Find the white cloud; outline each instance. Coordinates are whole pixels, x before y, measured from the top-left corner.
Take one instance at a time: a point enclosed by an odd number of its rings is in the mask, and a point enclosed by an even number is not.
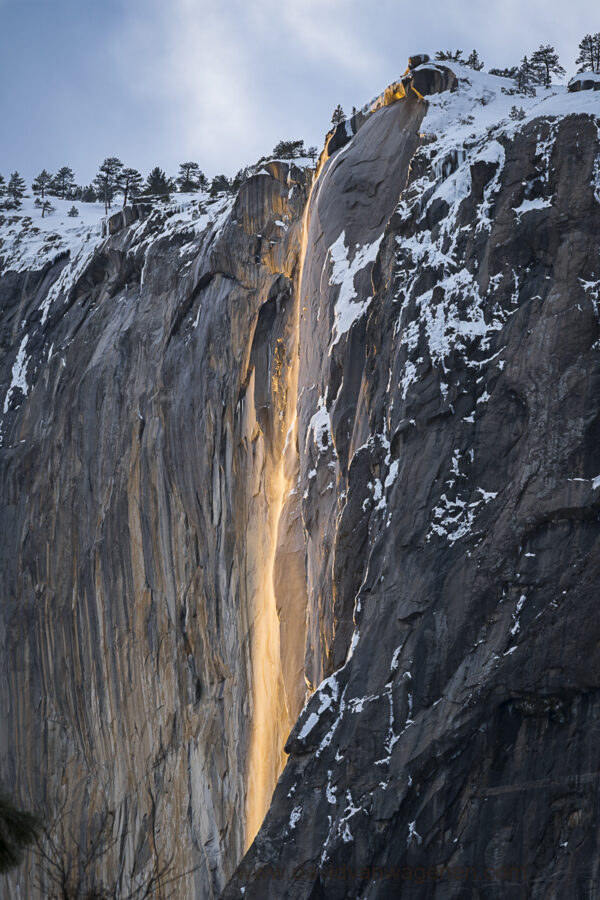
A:
[[[144,5],[143,17],[131,18],[117,39],[112,52],[129,66],[128,59],[132,61],[128,77],[131,91],[140,103],[152,102],[163,108],[162,123],[169,131],[168,141],[176,145],[182,158],[195,150],[195,156],[221,148],[222,156],[227,159],[227,146],[251,129],[260,116],[255,92],[249,89],[251,44],[243,40],[239,25],[220,12],[215,4],[198,4],[188,0],[171,0],[169,5],[152,1]],[[156,144],[165,144],[164,135]]]
[[[173,0],[168,3],[149,0],[130,8],[128,20],[119,30],[112,49],[112,60],[128,72],[124,80],[137,103],[144,104],[151,102],[162,107],[161,119],[180,155],[203,160],[211,171],[230,170],[268,151],[275,141],[288,136],[312,139],[305,126],[318,103],[319,86],[326,77],[357,81],[377,65],[372,46],[361,39],[359,18],[348,15],[350,4],[345,0],[257,0],[253,3]],[[324,133],[329,120],[325,117],[317,133]]]
[[[298,46],[306,56],[327,64],[331,70],[339,69],[354,76],[365,73],[376,64],[375,47],[366,42],[361,27],[360,4],[349,0],[289,0],[285,4],[275,0],[262,0],[262,5],[272,21],[281,20],[285,38]]]
[[[321,145],[334,106],[362,105],[403,72],[410,52],[462,47],[466,53],[476,46],[487,65],[512,65],[542,42],[555,43],[566,67],[573,69],[577,41],[590,29],[588,0],[572,0],[567,17],[554,0],[500,0],[492,4],[464,0],[448,5],[447,0],[428,0],[427,7],[416,4],[398,5],[397,0],[381,0],[376,4],[361,0],[190,0],[122,0],[107,64],[124,88],[120,107],[128,117],[127,148],[139,147],[140,168],[157,162],[172,170],[183,157],[199,160],[209,176],[221,171],[230,174],[270,150],[279,139],[301,139]],[[120,136],[110,135],[116,147]]]

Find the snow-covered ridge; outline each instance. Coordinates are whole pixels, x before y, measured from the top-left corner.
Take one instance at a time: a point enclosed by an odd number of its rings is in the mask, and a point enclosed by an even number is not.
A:
[[[10,272],[40,271],[57,260],[67,259],[57,278],[47,291],[39,308],[40,317],[29,321],[24,319],[19,326],[19,345],[13,348],[12,376],[4,394],[2,412],[3,417],[12,409],[16,409],[28,394],[39,371],[62,348],[56,348],[43,338],[40,351],[40,335],[45,331],[50,314],[60,308],[99,250],[120,228],[109,228],[102,205],[53,200],[57,208],[54,215],[43,218],[31,199],[25,197],[21,209],[0,215],[0,274]],[[127,234],[128,252],[136,254],[142,261],[141,284],[143,288],[145,262],[149,251],[156,241],[178,234],[186,236],[179,246],[182,272],[191,262],[190,255],[198,251],[200,238],[205,233],[208,240],[214,241],[218,237],[231,213],[236,197],[231,194],[222,194],[214,198],[199,193],[156,205],[148,210],[143,210],[140,220],[130,222]],[[80,210],[80,217],[68,217],[67,212],[75,204]],[[3,445],[3,422],[0,415],[0,446]],[[116,206],[111,212],[111,217],[120,212]]]
[[[436,201],[444,201],[449,207],[435,239],[430,228],[419,228],[413,237],[398,239],[398,260],[403,264],[409,263],[410,280],[402,286],[407,297],[417,284],[422,266],[434,267],[438,272],[437,287],[443,288],[444,302],[432,304],[433,289],[415,298],[421,310],[420,320],[402,329],[402,340],[409,353],[403,387],[403,396],[415,374],[417,360],[410,360],[410,353],[416,350],[419,327],[425,327],[431,360],[445,372],[445,359],[454,347],[465,348],[475,337],[482,338],[481,349],[485,349],[488,334],[503,327],[507,312],[499,313],[488,322],[483,315],[483,299],[475,277],[459,265],[455,257],[458,213],[462,202],[471,192],[471,168],[475,162],[496,164],[496,174],[487,184],[473,224],[474,231],[490,229],[489,215],[505,160],[503,141],[511,139],[522,127],[537,119],[548,119],[549,137],[539,138],[538,151],[545,171],[540,178],[548,185],[550,157],[557,118],[575,114],[585,114],[600,118],[600,94],[596,92],[569,93],[566,87],[556,85],[548,89],[538,88],[537,95],[529,97],[507,92],[514,88],[513,81],[452,64],[460,82],[457,90],[428,97],[429,108],[422,124],[422,137],[426,139],[427,167],[422,176],[414,182],[397,208],[402,217],[413,215],[417,203],[421,222]],[[524,198],[514,211],[516,223],[524,216],[551,206],[552,197]],[[458,301],[471,300],[467,315]]]
[[[459,79],[458,91],[428,97],[429,108],[422,127],[423,134],[443,137],[450,143],[481,137],[488,129],[499,128],[506,133],[513,133],[525,123],[539,117],[562,117],[574,114],[586,114],[600,116],[600,95],[594,91],[569,92],[567,86],[554,84],[548,89],[538,86],[534,96],[508,92],[514,89],[514,81],[475,70],[451,62],[449,65]],[[523,118],[519,120],[510,119],[512,107],[522,110]]]
[[[104,216],[104,204],[75,202],[51,198],[56,211],[42,218],[41,210],[35,206],[33,197],[25,196],[19,210],[0,211],[0,271],[14,271],[39,270],[58,256],[68,253],[75,256],[86,243],[95,246],[102,240],[102,223]],[[77,208],[80,216],[68,217],[68,211],[73,207]]]
[[[0,211],[0,272],[13,271],[40,270],[53,261],[68,254],[71,260],[81,259],[83,253],[87,257],[106,239],[106,220],[121,210],[116,203],[106,217],[103,203],[89,203],[51,198],[56,211],[43,217],[33,198],[26,195],[19,210]],[[212,198],[204,191],[193,194],[178,195],[166,203],[157,203],[151,213],[159,230],[165,235],[192,227],[196,235],[219,217],[225,207],[230,210],[233,198],[229,195]],[[74,206],[79,212],[78,217],[69,217],[68,212]]]

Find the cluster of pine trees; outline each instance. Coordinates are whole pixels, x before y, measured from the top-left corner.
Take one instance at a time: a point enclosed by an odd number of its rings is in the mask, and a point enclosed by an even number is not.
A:
[[[179,173],[175,178],[169,178],[160,167],[154,167],[145,179],[135,168],[127,167],[116,157],[109,157],[104,160],[91,184],[82,186],[76,183],[73,169],[63,165],[54,176],[44,168],[32,181],[31,189],[36,199],[35,203],[41,211],[42,217],[54,211],[51,198],[89,202],[103,201],[107,213],[118,194],[122,198],[123,206],[139,197],[158,198],[168,198],[174,190],[186,193],[210,188],[210,183],[196,162],[190,161],[180,164]],[[19,171],[14,171],[8,181],[0,174],[0,209],[19,209],[27,190],[27,186]],[[78,209],[73,205],[68,215],[78,215]]]
[[[510,78],[516,83],[514,93],[533,94],[536,86],[550,87],[553,74],[562,78],[566,73],[564,67],[560,64],[559,57],[553,45],[541,45],[528,56],[524,57],[519,65],[505,68],[489,68],[489,74]],[[584,72],[600,73],[600,33],[585,35],[579,43],[579,53],[575,61],[579,73]],[[484,64],[477,50],[473,49],[465,59],[462,50],[438,50],[435,55],[435,60],[458,63],[479,71],[483,70]],[[345,120],[346,115],[339,104],[333,114],[331,122],[335,125]]]
[[[303,140],[279,141],[270,156],[261,158],[256,165],[243,168],[232,178],[220,173],[209,182],[197,162],[181,162],[177,177],[170,177],[158,166],[154,167],[145,179],[138,170],[125,166],[118,157],[109,157],[104,160],[91,184],[82,186],[76,183],[73,169],[64,165],[53,175],[44,168],[33,181],[31,187],[42,216],[54,211],[50,197],[87,202],[101,201],[108,212],[117,196],[121,197],[123,206],[137,198],[166,199],[175,191],[186,193],[203,190],[214,196],[222,192],[235,192],[246,178],[261,164],[270,159],[317,158],[318,150],[313,146],[306,148]],[[510,94],[534,94],[536,86],[550,86],[552,76],[564,77],[565,71],[553,46],[543,44],[529,55],[524,56],[519,65],[505,68],[490,68],[489,73],[514,80],[514,88],[504,91]],[[579,43],[579,53],[575,61],[579,72],[588,71],[600,74],[600,33],[585,35]],[[8,183],[0,173],[0,210],[18,209],[28,188],[19,171],[10,174]],[[434,59],[462,64],[480,72],[485,66],[475,48],[465,59],[461,50],[438,50]],[[332,124],[336,125],[345,120],[346,114],[339,104],[332,114]],[[72,206],[68,214],[75,217],[79,214],[77,207]],[[352,115],[358,111],[353,106]]]
[[[518,66],[503,68],[490,68],[488,73],[511,79],[515,82],[515,89],[508,93],[534,94],[535,86],[549,87],[553,74],[562,78],[566,73],[553,46],[543,44],[528,56],[526,55]],[[600,33],[592,35],[587,33],[579,44],[579,53],[575,61],[579,67],[578,72],[586,71],[600,73]],[[484,64],[475,48],[465,59],[462,50],[438,50],[435,55],[435,60],[452,62],[467,66],[476,71],[483,70]],[[331,121],[334,126],[347,119],[342,107],[338,105],[334,111]],[[353,106],[352,115],[358,111]]]
[[[529,56],[525,55],[519,65],[505,68],[491,68],[488,73],[512,79],[515,83],[515,92],[532,95],[536,86],[549,87],[553,76],[563,77],[566,73],[553,46],[541,44],[538,49],[532,52]],[[585,35],[579,43],[579,53],[575,61],[579,72],[588,71],[600,74],[600,33]],[[436,59],[441,61],[445,60],[462,64],[479,71],[485,66],[476,49],[465,59],[461,50],[449,51],[437,51]]]
[[[236,192],[243,181],[261,164],[269,159],[285,159],[310,158],[315,162],[318,152],[316,146],[306,148],[303,140],[279,141],[268,157],[264,157],[254,166],[243,167],[232,179],[222,174],[217,175],[209,182],[197,162],[189,161],[180,164],[178,176],[171,178],[158,166],[153,168],[145,179],[138,170],[125,166],[118,157],[109,157],[104,160],[91,184],[83,186],[77,184],[73,170],[67,166],[62,166],[54,176],[44,168],[33,180],[31,189],[36,198],[35,204],[41,211],[42,217],[55,211],[50,198],[88,202],[103,202],[107,214],[117,196],[121,198],[123,207],[139,198],[156,199],[168,199],[173,192],[190,193],[201,190],[210,192],[211,197],[223,192]],[[22,198],[26,195],[27,186],[19,172],[12,172],[8,184],[0,173],[0,210],[20,209]],[[78,208],[74,206],[67,213],[71,216],[79,215]]]
[[[550,45],[542,45],[529,56],[526,55],[518,66],[503,68],[491,68],[488,73],[515,80],[515,90],[521,93],[533,93],[535,84],[547,87],[551,85],[552,74],[560,77],[566,74],[554,47]],[[437,51],[436,60],[454,62],[465,65],[477,71],[481,71],[485,65],[479,56],[478,51],[474,49],[467,58],[463,58],[461,50],[449,51]]]

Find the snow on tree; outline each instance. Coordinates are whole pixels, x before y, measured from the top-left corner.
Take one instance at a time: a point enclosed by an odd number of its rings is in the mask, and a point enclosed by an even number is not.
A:
[[[98,173],[94,179],[93,184],[97,192],[99,198],[104,202],[106,214],[110,208],[115,194],[119,188],[119,184],[120,174],[123,168],[123,164],[120,159],[113,157],[107,157],[99,168]]]
[[[39,195],[34,202],[35,207],[41,210],[41,214],[42,218],[55,212],[55,208],[50,202],[47,197],[43,200]]]
[[[560,65],[558,55],[555,50],[551,45],[541,45],[531,56],[531,66],[539,82],[546,87],[549,87],[551,83],[551,77],[553,74],[560,77],[566,74],[565,69]]]
[[[333,125],[337,125],[344,121],[346,117],[342,107],[339,103],[334,111],[332,117],[331,122]]]
[[[477,71],[481,71],[484,66],[484,62],[480,58],[476,49],[473,49],[466,61],[466,65],[471,68]]]
[[[67,166],[62,166],[52,180],[51,184],[51,188],[49,192],[63,200],[68,199],[75,187],[75,180],[73,170]]]
[[[118,185],[123,194],[123,208],[127,205],[128,199],[137,197],[142,193],[143,180],[143,176],[136,170],[132,168],[123,168],[118,178]]]
[[[32,181],[32,190],[34,194],[39,196],[43,200],[49,191],[53,180],[53,176],[47,170],[43,169],[36,178]]]
[[[593,35],[588,34],[579,42],[579,54],[575,62],[579,67],[578,72],[589,72],[600,73],[600,32]]]

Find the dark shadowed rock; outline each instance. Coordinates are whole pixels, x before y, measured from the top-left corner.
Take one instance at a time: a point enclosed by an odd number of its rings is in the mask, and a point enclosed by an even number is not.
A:
[[[408,69],[410,70],[429,62],[431,57],[426,53],[422,53],[409,56],[408,61]]]
[[[568,86],[569,92],[577,92],[585,90],[600,90],[600,73],[585,72],[577,75],[569,81]]]
[[[418,96],[423,97],[447,91],[455,90],[458,84],[458,80],[454,72],[446,66],[436,63],[428,63],[413,69],[402,80],[407,93],[412,89]]]

